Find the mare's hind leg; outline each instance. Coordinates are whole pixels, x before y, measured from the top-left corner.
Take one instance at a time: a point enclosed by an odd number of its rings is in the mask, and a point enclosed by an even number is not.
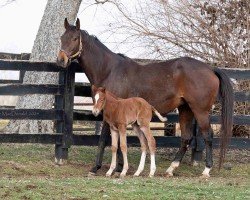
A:
[[[198,123],[201,130],[201,132],[205,142],[206,152],[205,168],[203,172],[202,173],[202,177],[208,178],[210,175],[210,171],[213,165],[212,150],[213,131],[212,130],[210,126],[209,117],[209,112],[207,111],[204,112],[200,111],[194,110],[194,113]]]
[[[178,106],[179,113],[179,117],[181,132],[181,146],[169,168],[166,170],[166,174],[169,176],[173,176],[173,172],[179,165],[183,157],[186,152],[192,135],[193,125],[192,123],[193,119],[193,113],[187,104],[179,107]]]
[[[148,146],[147,143],[147,139],[145,137],[143,132],[142,132],[137,124],[133,124],[132,126],[135,133],[136,132],[137,134],[141,145],[141,149],[142,153],[141,156],[140,163],[137,170],[134,175],[135,176],[139,176],[140,174],[144,169],[146,157],[147,150]]]
[[[147,125],[141,125],[140,130],[141,128],[141,130],[144,134],[147,140],[148,145],[150,153],[150,161],[151,159],[150,172],[149,177],[153,177],[156,170],[155,158],[156,144],[155,139],[152,134],[150,128],[149,123],[149,121]]]

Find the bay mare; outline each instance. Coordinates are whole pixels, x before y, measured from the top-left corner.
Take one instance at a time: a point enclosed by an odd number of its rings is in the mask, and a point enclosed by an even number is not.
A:
[[[232,133],[233,97],[233,91],[230,80],[226,74],[221,70],[217,68],[213,68],[203,62],[187,57],[178,58],[145,65],[141,65],[129,58],[112,52],[95,37],[90,35],[85,31],[80,29],[80,22],[77,18],[76,26],[70,25],[66,18],[64,24],[66,30],[61,37],[61,49],[58,54],[57,60],[58,66],[67,67],[73,59],[77,59],[87,76],[91,84],[98,87],[103,86],[117,96],[121,98],[136,97],[142,97],[153,106],[163,115],[177,108],[179,112],[179,119],[181,130],[181,145],[171,165],[166,172],[171,177],[175,168],[177,168],[185,153],[192,137],[192,121],[194,116],[197,121],[201,132],[201,137],[204,142],[206,151],[205,168],[201,175],[209,178],[209,173],[213,165],[212,152],[212,145],[213,133],[210,126],[209,113],[218,95],[222,105],[221,120],[221,140],[219,160],[220,167],[224,159],[227,146]],[[90,172],[95,173],[101,166],[106,140],[110,133],[107,123],[104,123],[104,127],[101,133],[95,167]]]

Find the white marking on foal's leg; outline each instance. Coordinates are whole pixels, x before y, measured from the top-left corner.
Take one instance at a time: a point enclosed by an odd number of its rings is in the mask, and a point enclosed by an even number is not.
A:
[[[173,176],[173,171],[179,166],[180,162],[178,161],[173,161],[170,166],[166,171],[166,172],[169,176]]]
[[[110,168],[107,172],[106,175],[107,177],[111,176],[116,166],[116,152],[112,152],[112,159],[111,163]]]
[[[112,140],[112,144],[111,148],[112,152],[112,159],[111,163],[110,168],[106,174],[107,177],[111,176],[116,166],[117,149],[118,139],[118,132],[115,131],[111,129],[110,128]]]
[[[143,151],[141,155],[140,163],[138,168],[134,175],[135,176],[139,176],[140,174],[144,169],[146,157],[146,151]]]
[[[209,176],[210,178],[210,173],[209,175],[211,168],[205,167],[204,171],[202,173],[202,177],[208,178]]]
[[[120,175],[120,178],[124,178],[125,177],[128,170],[128,163],[127,156],[126,154],[125,159],[123,156],[124,164],[123,169]]]
[[[151,154],[151,159],[150,172],[149,177],[153,177],[156,170],[155,158],[155,154]]]

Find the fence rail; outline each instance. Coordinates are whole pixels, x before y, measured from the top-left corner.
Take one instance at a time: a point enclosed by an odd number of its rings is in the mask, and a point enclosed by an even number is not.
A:
[[[55,144],[55,153],[57,158],[66,158],[68,149],[72,145],[87,145],[92,146],[98,144],[99,135],[77,135],[73,134],[73,120],[96,121],[102,121],[102,116],[96,117],[93,116],[90,111],[85,111],[73,110],[74,96],[78,96],[91,97],[91,89],[89,84],[75,83],[75,73],[83,73],[83,72],[77,63],[72,63],[67,70],[57,67],[55,63],[32,62],[24,61],[14,61],[0,60],[0,70],[30,71],[49,72],[54,72],[59,73],[59,83],[56,85],[51,85],[21,84],[20,82],[8,80],[1,80],[0,83],[5,85],[0,86],[0,95],[14,95],[37,94],[51,94],[55,95],[55,103],[53,108],[47,110],[35,109],[24,109],[2,108],[0,110],[0,119],[34,119],[51,120],[55,121],[55,133],[47,134],[0,134],[0,143],[32,143]],[[178,147],[180,143],[180,137],[174,137],[156,136],[157,147]],[[230,77],[238,79],[250,79],[250,70],[234,69],[223,69]],[[250,140],[245,138],[233,138],[229,147],[234,148],[239,148],[250,149]],[[250,125],[250,115],[234,115],[234,124],[243,125]],[[250,92],[242,92],[235,92],[235,101],[241,102],[250,101]],[[129,136],[128,139],[128,144],[131,146],[138,146],[139,144],[137,137]],[[174,113],[169,113],[167,116],[170,122],[174,123],[178,122],[178,114]],[[211,122],[216,124],[220,123],[219,116],[213,115],[211,118]],[[215,147],[218,146],[218,138],[215,138]],[[155,118],[151,121],[159,122],[159,120]]]

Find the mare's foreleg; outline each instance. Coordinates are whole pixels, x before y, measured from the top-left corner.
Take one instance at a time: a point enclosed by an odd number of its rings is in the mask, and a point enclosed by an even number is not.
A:
[[[89,175],[95,175],[97,171],[101,168],[103,159],[104,151],[107,144],[107,142],[110,136],[110,129],[108,123],[104,122],[103,123],[102,129],[99,140],[97,153],[96,157],[95,166],[90,170]]]

